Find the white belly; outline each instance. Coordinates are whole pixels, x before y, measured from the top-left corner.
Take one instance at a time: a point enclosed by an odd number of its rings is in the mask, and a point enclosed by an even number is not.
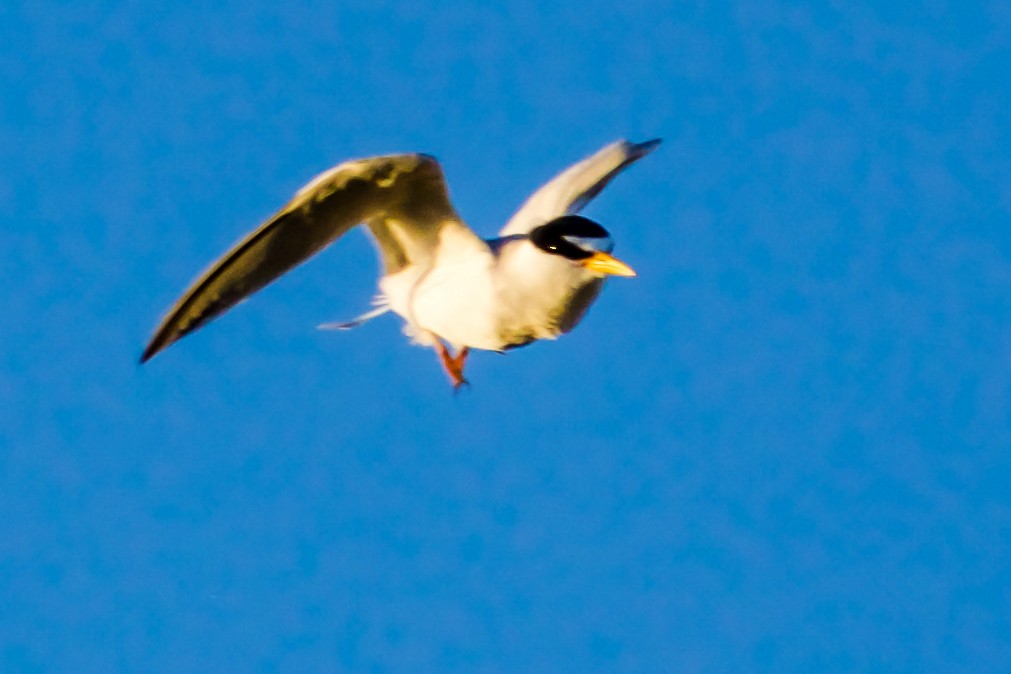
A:
[[[481,256],[467,259],[460,265],[441,265],[422,276],[413,290],[410,307],[413,321],[417,328],[434,334],[457,347],[465,346],[478,349],[497,350],[502,348],[496,308],[498,304],[493,271],[494,258]]]

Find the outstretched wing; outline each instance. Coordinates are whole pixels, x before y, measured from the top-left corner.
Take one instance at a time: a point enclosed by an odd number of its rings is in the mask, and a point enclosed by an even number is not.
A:
[[[464,227],[450,204],[441,168],[435,158],[420,154],[402,154],[345,162],[315,178],[298,192],[278,213],[237,244],[195,281],[171,309],[155,332],[141,359],[142,363],[182,337],[198,328],[320,251],[359,223],[367,222],[375,238],[388,273],[429,254],[435,245],[441,228],[448,225]]]
[[[527,234],[536,227],[557,217],[578,212],[591,200],[623,169],[652,151],[660,144],[660,138],[641,143],[634,143],[622,140],[609,144],[591,156],[569,167],[540,188],[526,201],[501,230],[499,237]]]

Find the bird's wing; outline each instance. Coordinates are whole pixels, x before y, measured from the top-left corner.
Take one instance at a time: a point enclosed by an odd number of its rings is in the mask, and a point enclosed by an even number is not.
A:
[[[536,227],[555,218],[578,212],[591,200],[623,169],[652,151],[660,144],[660,138],[640,143],[634,143],[622,140],[609,144],[591,156],[567,168],[532,194],[506,224],[500,233],[501,237],[526,234]]]
[[[404,154],[349,161],[323,173],[307,184],[274,216],[237,244],[195,281],[172,308],[157,329],[141,358],[142,363],[182,337],[198,328],[318,252],[360,223],[367,222],[376,242],[388,274],[410,263],[424,263],[431,255],[443,227],[452,226],[471,231],[460,221],[450,203],[442,171],[435,158],[420,154]]]

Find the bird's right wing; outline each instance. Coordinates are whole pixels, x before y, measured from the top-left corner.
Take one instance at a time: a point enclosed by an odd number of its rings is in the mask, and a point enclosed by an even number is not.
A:
[[[623,140],[609,144],[591,156],[567,168],[531,195],[499,233],[500,237],[527,234],[536,227],[558,217],[579,212],[593,198],[623,169],[652,151],[661,143],[660,138],[640,143],[635,143]]]
[[[300,190],[277,214],[237,244],[195,281],[170,310],[156,331],[141,358],[142,363],[182,337],[195,330],[312,256],[359,223],[368,221],[388,271],[404,265],[412,256],[425,254],[435,246],[441,228],[449,223],[463,226],[450,204],[441,168],[435,158],[420,154],[402,154],[345,162],[317,177]]]

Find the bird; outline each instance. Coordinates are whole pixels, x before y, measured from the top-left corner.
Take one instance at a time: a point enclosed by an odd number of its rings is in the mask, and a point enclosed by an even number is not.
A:
[[[199,328],[330,245],[357,225],[364,225],[378,250],[382,270],[373,309],[349,322],[323,324],[321,328],[350,329],[391,310],[404,321],[404,333],[416,344],[433,347],[455,391],[468,382],[464,375],[465,362],[472,349],[502,352],[545,339],[554,339],[575,328],[599,294],[606,276],[633,277],[636,271],[612,255],[614,240],[602,225],[578,214],[618,173],[654,150],[661,142],[660,138],[643,142],[615,141],[567,168],[536,190],[506,223],[496,238],[482,239],[460,217],[451,204],[442,167],[432,155],[417,153],[393,154],[345,161],[311,179],[274,215],[231,248],[195,280],[163,317],[139,360],[142,364],[181,338]]]

